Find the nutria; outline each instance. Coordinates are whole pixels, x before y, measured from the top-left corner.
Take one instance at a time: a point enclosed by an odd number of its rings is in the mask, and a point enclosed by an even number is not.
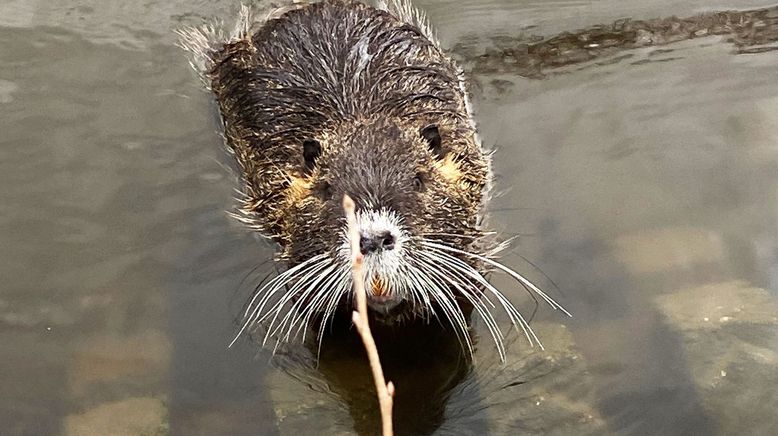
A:
[[[181,31],[181,45],[193,54],[193,63],[215,96],[222,117],[225,139],[239,166],[244,185],[236,217],[280,246],[278,261],[287,266],[285,271],[257,289],[247,306],[241,332],[263,326],[265,337],[284,342],[307,333],[309,325],[325,323],[338,308],[349,303],[350,279],[349,251],[341,200],[346,193],[356,201],[369,303],[375,321],[396,326],[409,319],[441,318],[451,324],[467,350],[473,352],[467,326],[471,309],[483,317],[501,356],[504,352],[501,332],[490,309],[500,306],[533,344],[538,340],[525,320],[504,295],[484,278],[490,269],[503,271],[555,308],[565,310],[520,275],[491,258],[504,245],[495,242],[485,225],[486,204],[491,190],[490,154],[480,145],[461,69],[442,51],[424,15],[404,0],[379,1],[375,8],[352,0],[326,0],[319,2],[297,2],[258,21],[251,9],[244,7],[235,30],[227,37],[211,26]]]

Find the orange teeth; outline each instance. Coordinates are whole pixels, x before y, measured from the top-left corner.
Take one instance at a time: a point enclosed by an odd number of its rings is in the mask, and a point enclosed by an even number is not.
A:
[[[374,296],[389,296],[389,288],[388,283],[377,275],[375,275],[371,281],[371,286],[372,292]]]

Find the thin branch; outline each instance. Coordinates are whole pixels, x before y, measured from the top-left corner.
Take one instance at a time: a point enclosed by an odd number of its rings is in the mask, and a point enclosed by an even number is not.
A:
[[[367,352],[377,392],[382,420],[383,436],[389,436],[393,435],[392,422],[393,399],[395,391],[393,383],[385,381],[376,345],[369,326],[368,319],[365,285],[362,271],[363,257],[360,250],[360,237],[356,219],[354,201],[346,194],[343,199],[343,207],[347,218],[349,237],[351,248],[353,289],[356,297],[357,309],[352,314],[352,320],[358,331]]]

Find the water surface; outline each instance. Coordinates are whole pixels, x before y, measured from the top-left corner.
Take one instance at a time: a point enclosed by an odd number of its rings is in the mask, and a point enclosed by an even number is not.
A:
[[[272,250],[226,216],[236,182],[222,147],[213,106],[173,41],[172,29],[213,16],[230,17],[235,4],[197,0],[130,2],[4,0],[0,5],[0,254],[0,385],[0,422],[8,435],[89,434],[281,434],[326,432],[347,434],[370,423],[337,379],[353,362],[312,373],[283,371],[284,359],[274,359],[247,340],[227,350],[235,328],[233,321],[253,283],[272,270]],[[480,342],[476,365],[454,388],[437,431],[441,434],[775,434],[778,373],[778,228],[778,51],[736,56],[721,36],[625,51],[605,60],[556,71],[542,79],[524,77],[509,68],[492,71],[475,70],[471,81],[484,143],[496,149],[497,196],[493,202],[492,225],[506,235],[521,234],[504,260],[550,290],[575,315],[571,320],[542,307],[533,324],[548,350],[531,349],[516,335],[507,364],[500,364],[486,340]],[[688,16],[711,10],[768,6],[767,2],[570,1],[439,1],[423,2],[444,41],[471,71],[485,52],[527,35],[550,35],[628,17]],[[527,311],[533,307],[519,290],[508,292]],[[510,282],[495,276],[495,282],[509,289]]]

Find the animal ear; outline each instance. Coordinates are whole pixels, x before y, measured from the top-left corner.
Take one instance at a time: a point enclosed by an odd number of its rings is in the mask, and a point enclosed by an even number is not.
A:
[[[321,147],[320,143],[316,140],[312,139],[308,139],[303,142],[303,154],[305,169],[306,173],[310,173],[315,167],[316,158],[317,159],[321,153]]]
[[[433,124],[423,128],[420,132],[420,136],[426,141],[429,147],[430,151],[438,158],[443,158],[446,153],[442,146],[442,141],[439,130],[437,126]]]

